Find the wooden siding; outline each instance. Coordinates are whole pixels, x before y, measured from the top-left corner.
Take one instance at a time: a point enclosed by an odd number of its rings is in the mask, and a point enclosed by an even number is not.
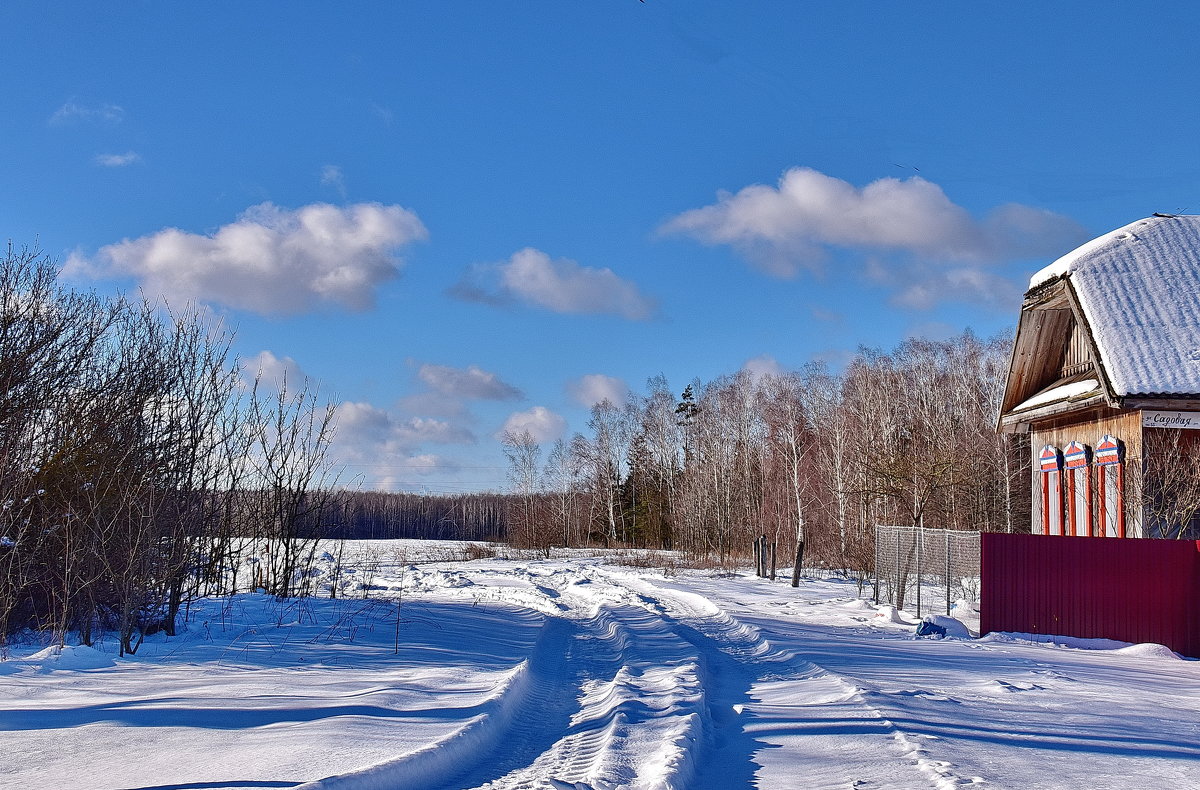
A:
[[[1092,359],[1090,343],[1085,335],[1083,327],[1072,320],[1070,333],[1058,374],[1059,379],[1090,371],[1092,367]]]
[[[1130,503],[1139,487],[1142,451],[1141,411],[1120,411],[1103,407],[1084,414],[1077,413],[1037,423],[1033,426],[1031,438],[1032,464],[1032,531],[1040,534],[1042,525],[1041,474],[1038,470],[1037,455],[1046,444],[1052,445],[1061,450],[1071,441],[1080,441],[1093,450],[1104,434],[1109,434],[1125,443],[1126,495],[1125,511],[1127,536],[1134,537],[1141,535],[1141,516]],[[1098,497],[1092,496],[1093,523],[1099,523]]]
[[[1060,377],[1066,346],[1064,342],[1074,318],[1069,308],[1057,309],[1040,309],[1023,311],[1020,318],[1001,410],[1002,416]]]

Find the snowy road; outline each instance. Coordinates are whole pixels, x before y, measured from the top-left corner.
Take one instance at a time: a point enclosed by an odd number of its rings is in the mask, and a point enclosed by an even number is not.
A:
[[[315,600],[290,609],[256,596],[206,604],[184,638],[150,644],[137,657],[117,660],[87,649],[14,658],[0,668],[0,787],[130,790],[296,787],[312,790],[514,788],[946,788],[975,785],[1003,788],[1200,787],[1200,662],[1184,661],[1154,645],[1089,651],[1011,639],[925,640],[860,598],[853,583],[809,580],[799,589],[750,577],[718,578],[697,573],[671,577],[584,560],[524,561],[482,560],[463,565],[402,566],[375,578],[384,595],[404,590],[401,651],[394,651],[393,603]]]

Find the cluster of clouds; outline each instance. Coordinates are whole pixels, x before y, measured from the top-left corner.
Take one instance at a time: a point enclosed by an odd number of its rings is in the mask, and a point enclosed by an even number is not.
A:
[[[716,202],[678,214],[659,227],[659,234],[690,237],[708,245],[726,246],[767,275],[785,279],[823,272],[835,252],[848,250],[859,263],[857,277],[891,291],[895,304],[924,311],[948,298],[990,304],[1010,298],[1016,286],[1000,264],[1010,261],[1055,256],[1086,239],[1084,228],[1061,214],[1016,203],[1001,205],[979,217],[949,199],[940,186],[921,177],[880,179],[861,187],[806,167],[787,170],[775,185],[755,184],[718,195]],[[234,221],[205,235],[173,228],[104,246],[92,256],[73,255],[67,267],[99,277],[133,277],[148,291],[165,293],[172,300],[193,300],[266,314],[295,314],[331,307],[359,311],[373,307],[377,289],[400,274],[399,250],[429,236],[418,215],[400,206],[366,202],[341,206],[316,202],[293,210],[265,203],[250,208]],[[605,267],[592,267],[527,246],[503,261],[470,265],[447,293],[461,300],[505,307],[528,307],[568,315],[608,315],[639,322],[658,316],[658,304],[634,282]],[[88,108],[69,102],[53,115],[59,124],[69,119],[121,118],[121,109],[111,104]],[[326,164],[319,173],[320,183],[346,195],[345,175],[340,167]],[[142,160],[136,152],[97,155],[96,164],[121,168]]]
[[[1008,296],[1008,280],[994,267],[1009,260],[1060,255],[1088,237],[1081,225],[1060,214],[1016,203],[1001,205],[979,219],[949,199],[940,186],[920,177],[879,179],[861,188],[809,168],[788,169],[775,186],[754,183],[734,193],[720,192],[715,203],[680,213],[660,227],[660,234],[688,236],[709,245],[727,245],[761,271],[778,278],[793,278],[802,272],[820,273],[835,250],[850,250],[864,256],[863,277],[894,290],[897,304],[924,310],[951,293],[959,300],[993,302],[998,291]]]
[[[110,168],[117,168],[126,167],[141,162],[142,158],[139,154],[133,151],[128,151],[121,154],[99,154],[93,159],[94,163],[100,166]]]
[[[295,314],[333,306],[361,312],[373,307],[378,286],[399,276],[401,265],[397,250],[427,237],[426,229],[414,213],[394,204],[362,203],[341,207],[317,202],[291,211],[267,202],[249,208],[235,221],[209,234],[196,234],[171,227],[143,237],[104,246],[91,258],[72,254],[65,267],[68,274],[110,278],[134,277],[149,293],[161,293],[170,301],[215,303],[268,315]]]
[[[462,469],[460,464],[448,456],[428,450],[429,446],[477,445],[480,439],[471,426],[475,419],[466,408],[471,401],[512,402],[526,399],[525,393],[496,374],[472,364],[462,368],[428,363],[417,365],[414,376],[422,391],[397,403],[394,409],[385,409],[364,401],[342,401],[335,406],[336,429],[331,452],[346,467],[341,483],[351,485],[363,480],[370,487],[389,489],[421,485],[421,481],[453,475]],[[316,386],[295,359],[265,350],[241,362],[243,385],[273,391]],[[509,413],[491,437],[498,440],[508,431],[531,434],[538,442],[551,442],[565,435],[568,426],[565,418],[543,405]],[[612,397],[625,390],[621,381],[600,375],[583,377],[576,392],[581,404],[595,396]]]
[[[896,305],[924,311],[949,298],[987,304],[1012,299],[1018,287],[1004,272],[1004,262],[1060,254],[1087,237],[1082,227],[1065,216],[1014,202],[997,207],[980,217],[952,201],[938,185],[922,178],[882,178],[861,187],[806,167],[787,170],[775,185],[754,184],[719,194],[712,204],[682,212],[659,226],[658,233],[726,247],[764,274],[783,279],[822,274],[835,257],[857,278],[887,290]],[[249,208],[231,222],[204,234],[171,227],[69,257],[67,275],[134,279],[148,293],[161,293],[172,303],[196,302],[266,315],[295,315],[321,310],[366,311],[375,305],[380,288],[399,277],[404,265],[401,252],[430,236],[420,218],[408,208],[371,202],[342,205],[314,203],[290,210],[267,202]],[[416,390],[389,410],[353,400],[338,405],[337,454],[384,484],[416,475],[445,474],[456,464],[425,449],[428,445],[467,445],[479,443],[469,406],[480,401],[517,403],[527,398],[519,388],[483,368],[420,363],[415,371]],[[658,317],[658,304],[633,281],[606,267],[592,267],[527,246],[502,261],[469,265],[447,294],[460,300],[507,308],[531,308],[565,315],[610,316],[634,322]],[[543,443],[565,436],[567,420],[544,405],[511,412],[490,436],[527,432]],[[630,393],[623,380],[593,373],[567,383],[567,396],[584,409],[606,400],[620,405]],[[276,386],[306,379],[296,360],[264,351],[245,362],[245,378]],[[71,100],[50,116],[49,124],[120,124],[125,110],[113,104],[82,105]],[[320,168],[317,180],[345,200],[347,189],[344,170],[332,164]],[[143,161],[133,150],[95,156],[95,165],[117,169]],[[782,372],[774,358],[749,359],[744,369],[755,378]]]
[[[563,417],[543,406],[535,406],[530,409],[513,413],[507,418],[495,437],[499,439],[508,434],[519,436],[527,432],[538,443],[552,442],[564,435],[567,428],[567,422]]]
[[[417,378],[434,391],[450,398],[473,400],[514,400],[524,398],[523,393],[517,388],[499,378],[497,374],[486,371],[474,365],[463,368],[425,363],[421,365],[417,372]]]
[[[121,106],[111,103],[84,104],[72,99],[67,101],[57,109],[49,118],[47,122],[52,126],[62,126],[77,123],[86,123],[107,125],[111,126],[121,123],[125,117],[125,111]]]
[[[76,125],[116,127],[125,120],[125,110],[121,106],[110,103],[84,104],[72,98],[55,110],[46,121],[50,127],[67,127]],[[100,153],[93,157],[93,164],[107,168],[121,168],[140,163],[143,159],[137,152],[130,150],[123,153]]]
[[[617,405],[624,403],[630,392],[628,385],[621,379],[601,374],[588,374],[569,382],[567,386],[568,393],[578,405],[589,408],[605,400]]]
[[[450,289],[450,294],[460,299],[500,306],[519,304],[545,309],[556,313],[593,315],[609,314],[632,320],[646,320],[656,313],[656,304],[633,283],[620,277],[610,269],[585,267],[570,259],[554,259],[544,252],[533,248],[524,248],[502,263],[478,264],[470,268],[460,282]]]
[[[244,386],[252,386],[257,383],[260,387],[267,387],[277,392],[283,389],[293,390],[303,386],[309,379],[298,363],[291,356],[278,357],[269,350],[264,350],[255,356],[241,360],[241,378]]]
[[[453,458],[429,450],[430,446],[472,446],[480,443],[480,436],[471,427],[475,420],[466,407],[471,402],[519,402],[527,395],[495,373],[473,365],[460,368],[423,362],[416,365],[414,377],[423,389],[388,410],[364,401],[341,401],[335,407],[336,429],[331,452],[346,467],[340,482],[352,486],[359,482],[384,490],[425,485],[421,482],[454,474],[463,468]],[[271,392],[318,387],[294,359],[265,350],[241,361],[243,385]],[[518,435],[528,432],[538,443],[548,444],[567,435],[567,419],[546,406],[538,405],[510,412],[489,437],[500,441],[508,432]],[[576,404],[588,408],[605,400],[621,405],[631,392],[623,380],[601,374],[589,374],[567,382],[566,392]]]

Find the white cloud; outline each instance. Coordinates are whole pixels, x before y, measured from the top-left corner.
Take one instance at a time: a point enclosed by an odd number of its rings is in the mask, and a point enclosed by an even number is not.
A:
[[[743,365],[742,370],[746,371],[755,382],[766,376],[781,376],[785,371],[776,359],[768,355],[762,355],[748,360]]]
[[[174,302],[197,300],[265,314],[296,314],[332,305],[358,311],[372,307],[376,288],[400,274],[396,249],[427,237],[427,231],[415,214],[399,206],[368,203],[339,207],[317,203],[290,211],[266,202],[248,209],[234,222],[204,236],[173,228],[101,248],[91,261],[72,254],[65,267],[68,274],[86,274],[96,277],[134,276],[151,295],[161,293]]]
[[[432,390],[428,390],[404,396],[397,402],[397,406],[407,413],[444,417],[461,418],[469,416],[465,402],[461,399]]]
[[[472,444],[477,440],[469,430],[442,420],[421,417],[399,418],[368,403],[346,401],[337,406],[337,441],[361,448],[365,446],[374,451],[389,453],[412,451],[424,443],[456,444]]]
[[[345,463],[339,483],[344,487],[375,491],[425,491],[427,480],[432,485],[444,484],[447,476],[451,476],[462,470],[461,464],[455,460],[433,453],[417,453]]]
[[[347,193],[344,173],[341,167],[329,164],[322,167],[320,174],[320,183],[325,186],[329,186],[335,189],[344,200]]]
[[[980,219],[950,200],[938,185],[919,177],[906,179],[882,178],[861,188],[808,168],[793,168],[784,173],[777,186],[750,185],[734,193],[720,193],[716,203],[682,213],[663,225],[660,232],[686,235],[712,245],[730,245],[751,262],[773,276],[790,279],[802,270],[819,271],[832,249],[848,249],[873,255],[871,266],[894,269],[913,280],[919,273],[885,256],[904,255],[907,261],[951,263],[981,271],[981,266],[1018,258],[1059,256],[1088,237],[1085,229],[1065,216],[1019,204],[1004,204]],[[921,284],[933,289],[937,278]],[[968,268],[960,268],[960,279]]]
[[[581,405],[588,408],[606,399],[615,405],[621,405],[627,398],[629,391],[628,385],[621,379],[600,374],[588,374],[568,383],[567,390],[574,400]]]
[[[441,365],[423,364],[418,371],[418,378],[427,385],[441,394],[455,398],[481,400],[509,400],[522,398],[523,394],[519,389],[503,381],[495,374],[472,365],[464,369]]]
[[[522,303],[566,314],[614,314],[630,320],[643,320],[651,317],[656,309],[653,301],[641,293],[635,284],[618,276],[608,268],[589,268],[568,259],[552,259],[545,253],[533,248],[526,248],[517,252],[505,263],[474,266],[450,293],[463,299],[494,304]]]
[[[382,490],[411,487],[414,477],[441,477],[459,470],[459,464],[423,450],[424,444],[474,444],[477,439],[468,429],[440,420],[425,418],[402,418],[368,403],[346,401],[336,407],[337,428],[331,447],[331,455],[337,464],[345,465],[344,485],[361,484],[368,488]]]
[[[100,154],[93,158],[94,163],[100,166],[112,168],[124,167],[141,162],[142,160],[140,155],[133,151],[128,151],[123,154]]]
[[[995,308],[1011,307],[1019,301],[1023,289],[1013,281],[983,267],[959,267],[943,269],[921,264],[910,264],[892,281],[899,287],[890,300],[896,305],[916,310],[927,310],[950,298]]]
[[[66,102],[55,111],[47,121],[52,125],[63,125],[74,122],[100,123],[110,125],[114,125],[121,122],[124,117],[124,111],[122,107],[109,103],[104,103],[88,106],[71,100]]]
[[[256,356],[246,359],[240,360],[243,381],[248,385],[252,385],[257,378],[261,384],[277,390],[285,384],[290,391],[295,391],[304,386],[307,376],[296,361],[290,357],[276,357],[270,350],[263,350]]]
[[[509,415],[501,429],[496,435],[497,440],[502,438],[505,433],[510,432],[518,435],[526,431],[539,443],[551,442],[564,435],[567,426],[566,419],[542,406],[536,406],[526,411],[518,412]]]

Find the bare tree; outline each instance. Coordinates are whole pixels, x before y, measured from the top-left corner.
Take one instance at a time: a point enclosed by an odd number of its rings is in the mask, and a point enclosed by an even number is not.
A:
[[[502,436],[502,446],[509,465],[509,478],[514,492],[518,497],[517,506],[511,520],[511,539],[518,543],[538,548],[549,558],[554,537],[548,523],[539,512],[538,503],[541,447],[529,431],[515,432],[507,429]]]

